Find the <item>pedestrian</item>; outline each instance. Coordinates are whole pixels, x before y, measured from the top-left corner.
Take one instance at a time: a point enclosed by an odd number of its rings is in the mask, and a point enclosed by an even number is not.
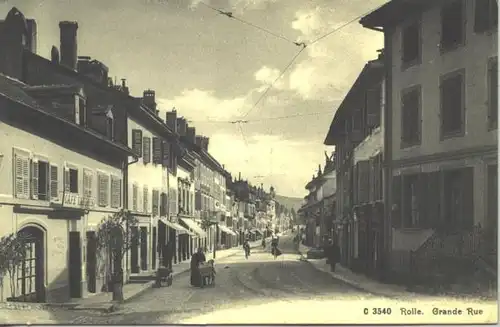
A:
[[[336,241],[333,241],[330,247],[328,252],[329,254],[329,259],[328,259],[330,266],[332,272],[336,272],[335,271],[336,264],[340,261],[340,249]]]
[[[244,245],[243,243],[243,247],[245,254],[245,256],[247,259],[249,255],[250,257],[250,246],[249,241],[250,240],[246,239]]]
[[[192,286],[202,287],[201,286],[202,282],[201,275],[199,269],[199,265],[202,263],[206,262],[206,258],[202,248],[200,247],[195,254],[193,254],[191,258],[190,269],[191,274],[190,278],[190,282]]]
[[[266,241],[264,237],[263,236],[261,244],[264,250],[266,247]]]
[[[164,245],[163,256],[163,265],[171,271],[172,271],[172,263],[175,249],[173,240],[169,240],[165,246]]]

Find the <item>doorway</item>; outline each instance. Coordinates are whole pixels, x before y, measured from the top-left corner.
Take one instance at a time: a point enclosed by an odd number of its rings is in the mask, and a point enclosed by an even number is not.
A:
[[[139,259],[138,242],[139,234],[138,227],[135,226],[131,228],[132,239],[130,259],[131,261],[131,273],[139,273]]]
[[[81,284],[82,278],[82,264],[81,241],[80,232],[74,231],[69,233],[69,276],[70,298],[82,298],[82,288]]]
[[[86,269],[87,279],[87,288],[88,292],[93,293],[97,293],[97,242],[96,234],[94,231],[90,231],[86,233],[87,243]]]
[[[148,234],[147,227],[140,227],[140,252],[141,270],[146,271],[147,271],[148,267],[148,263],[147,261],[148,257],[148,253],[147,242]]]
[[[26,302],[45,302],[45,292],[44,281],[45,277],[44,262],[45,258],[44,231],[40,228],[33,226],[28,226],[21,229],[18,233],[18,235],[25,239],[27,244],[25,254],[22,263],[20,264],[17,276],[17,289],[19,293],[17,294],[15,299],[9,299],[12,300]]]
[[[151,253],[152,257],[152,269],[155,270],[156,268],[156,262],[157,244],[157,227],[153,227],[152,230],[152,244],[151,249],[152,249]]]

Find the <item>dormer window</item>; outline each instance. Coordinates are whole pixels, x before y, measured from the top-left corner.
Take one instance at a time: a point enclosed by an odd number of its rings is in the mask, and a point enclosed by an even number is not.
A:
[[[78,119],[77,123],[81,126],[86,126],[86,103],[84,99],[79,97],[78,98]]]

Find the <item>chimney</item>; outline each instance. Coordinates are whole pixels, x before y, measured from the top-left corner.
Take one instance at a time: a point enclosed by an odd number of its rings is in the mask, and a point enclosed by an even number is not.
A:
[[[179,118],[177,118],[177,129],[180,136],[186,136],[187,130],[187,123],[185,118],[181,117]]]
[[[60,44],[61,60],[61,64],[73,70],[77,71],[77,36],[78,22],[63,21],[59,23],[60,31]]]
[[[186,134],[187,138],[192,144],[196,144],[196,132],[195,127],[189,127],[187,128],[187,132]]]
[[[147,106],[152,112],[156,112],[156,107],[157,105],[155,99],[155,91],[150,89],[143,91],[143,104]]]
[[[166,113],[166,123],[169,128],[175,133],[177,133],[177,114],[175,108],[171,111]]]
[[[200,147],[203,148],[203,136],[198,136],[200,135],[196,136],[195,137],[195,144]]]
[[[33,19],[28,19],[26,20],[27,26],[27,35],[26,46],[29,51],[36,54],[37,50],[37,25],[35,20]]]
[[[56,46],[52,46],[51,53],[51,62],[54,64],[59,64],[60,62],[60,56],[59,51]]]
[[[203,142],[203,146],[204,150],[208,152],[209,142],[209,138],[207,137],[203,137],[204,141]]]

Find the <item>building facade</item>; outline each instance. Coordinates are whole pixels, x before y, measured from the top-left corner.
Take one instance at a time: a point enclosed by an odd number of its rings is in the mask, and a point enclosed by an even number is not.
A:
[[[496,268],[497,202],[497,87],[497,1],[411,1],[407,5],[393,0],[360,20],[363,27],[383,31],[385,41],[387,86],[386,90],[385,141],[387,188],[386,206],[388,210],[385,250],[390,254],[391,266],[400,273],[413,273],[430,274],[439,269],[432,257],[450,261],[451,275],[474,273],[476,266],[465,258],[476,258]]]

